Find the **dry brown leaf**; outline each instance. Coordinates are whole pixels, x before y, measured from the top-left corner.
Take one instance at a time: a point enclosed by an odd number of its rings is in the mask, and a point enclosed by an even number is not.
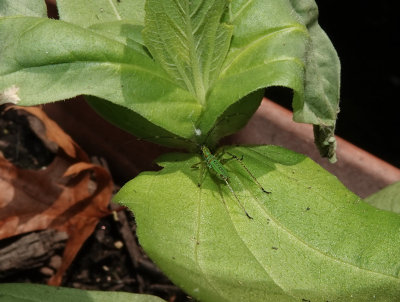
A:
[[[88,162],[88,157],[71,138],[60,129],[55,122],[49,119],[40,108],[33,107],[27,108],[15,107],[11,110],[17,110],[22,114],[26,115],[33,130],[46,146],[58,154],[50,165],[42,170],[25,170],[17,167],[8,161],[0,154],[0,239],[38,230],[49,228],[67,232],[69,237],[63,255],[63,262],[56,274],[49,280],[49,284],[60,285],[63,274],[69,266],[84,242],[90,235],[101,217],[110,214],[108,207],[112,192],[113,186],[110,174],[103,168]]]

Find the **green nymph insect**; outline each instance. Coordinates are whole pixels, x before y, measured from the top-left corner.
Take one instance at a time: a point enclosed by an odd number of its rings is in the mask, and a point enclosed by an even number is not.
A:
[[[267,194],[272,193],[265,190],[255,177],[246,166],[243,162],[243,156],[240,158],[233,154],[229,152],[222,152],[218,155],[213,154],[204,142],[208,141],[210,136],[219,124],[227,119],[227,116],[217,122],[209,132],[201,144],[189,139],[178,137],[173,138],[179,140],[195,145],[195,147],[201,155],[204,160],[193,165],[192,168],[195,168],[199,165],[205,163],[209,171],[214,174],[222,181],[226,184],[232,194],[246,215],[249,219],[253,219],[248,213],[235,192],[229,182],[230,181],[230,177],[222,162],[223,161],[227,161],[231,159],[235,159],[245,170],[261,190],[262,192]],[[194,126],[194,132],[196,136],[201,137],[201,131]],[[157,138],[172,139],[172,137],[165,136],[156,136],[151,139]],[[228,159],[222,159],[222,155],[226,153],[232,157]],[[150,138],[142,138],[147,140]],[[200,182],[197,186],[201,186]]]
[[[244,212],[249,219],[253,219],[248,213],[231,186],[229,182],[230,178],[227,171],[224,167],[220,160],[220,157],[214,156],[207,146],[203,145],[200,148],[205,162],[210,172],[214,173],[220,180],[224,181],[227,186],[232,194],[233,195]],[[243,157],[239,158],[235,155],[229,152],[225,152],[231,156],[231,159],[237,160],[246,171],[261,190],[264,193],[268,194],[271,192],[266,191],[258,181],[255,177],[244,164],[242,161]],[[203,162],[199,162],[191,167],[193,168],[197,166]]]

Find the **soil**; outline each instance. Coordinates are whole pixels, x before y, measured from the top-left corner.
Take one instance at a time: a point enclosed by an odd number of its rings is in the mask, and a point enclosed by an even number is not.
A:
[[[126,243],[122,237],[120,232],[121,224],[110,216],[101,220],[94,233],[85,244],[65,277],[62,285],[68,287],[93,290],[114,291],[122,291],[136,293],[144,293],[158,296],[168,301],[183,302],[185,301],[194,301],[184,293],[177,287],[170,282],[148,258],[139,246],[138,250],[141,259],[136,266],[132,263],[130,256],[126,247],[130,243]],[[134,219],[130,212],[126,211],[125,213],[129,218],[129,225],[134,236],[136,227],[134,223]]]
[[[54,159],[54,154],[46,148],[42,142],[29,127],[26,117],[18,115],[16,111],[12,110],[5,111],[5,105],[0,106],[0,150],[7,159],[19,168],[28,169],[34,169],[36,170],[46,166]]]
[[[179,302],[194,301],[169,281],[150,260],[139,246],[135,233],[136,227],[133,216],[129,211],[120,209],[115,215],[106,217],[101,220],[92,236],[87,240],[72,264],[63,280],[62,286],[91,290],[120,291],[149,294],[158,296],[168,301]],[[41,141],[30,129],[26,117],[17,115],[13,110],[3,112],[4,106],[0,106],[0,150],[7,159],[23,169],[40,169],[48,165],[55,156],[44,145]],[[38,283],[45,284],[51,273],[47,266],[26,270],[19,270],[15,268],[16,273],[0,279],[0,283],[11,282]],[[15,241],[15,237],[0,241],[0,248]],[[62,255],[62,249],[58,249],[57,254]]]

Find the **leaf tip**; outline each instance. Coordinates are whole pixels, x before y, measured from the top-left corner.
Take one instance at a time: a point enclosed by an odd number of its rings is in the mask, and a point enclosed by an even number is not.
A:
[[[326,157],[328,158],[329,162],[334,163],[337,161],[336,152],[337,143],[334,134],[335,126],[314,125],[314,133],[315,143],[317,146],[322,157]]]

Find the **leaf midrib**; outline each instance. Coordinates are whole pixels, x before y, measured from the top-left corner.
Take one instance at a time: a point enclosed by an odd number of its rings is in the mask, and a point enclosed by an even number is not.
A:
[[[118,20],[122,20],[122,18],[117,9],[115,5],[112,0],[108,0],[110,4],[110,5],[112,8],[115,15]]]
[[[243,70],[239,72],[234,72],[236,73],[232,74],[219,79],[224,80],[237,77],[257,69],[258,68],[262,68],[270,64],[272,64],[280,62],[293,62],[302,68],[304,68],[304,65],[302,61],[295,57],[281,57],[277,58],[265,61],[260,64],[254,65],[250,68]]]
[[[10,75],[14,73],[22,72],[26,70],[38,68],[44,68],[63,65],[83,64],[87,64],[89,65],[93,64],[106,65],[110,65],[125,66],[131,69],[143,71],[144,72],[150,74],[163,80],[171,83],[171,85],[178,87],[175,82],[174,82],[168,77],[161,76],[159,73],[152,72],[152,70],[147,69],[140,66],[141,65],[137,65],[126,63],[121,62],[99,61],[94,61],[86,60],[84,61],[75,61],[63,62],[48,64],[44,64],[36,66],[21,67],[23,68],[13,70],[13,71],[0,74],[0,76],[6,76]]]
[[[222,68],[219,78],[227,77],[225,75],[234,64],[249,52],[254,48],[258,47],[258,45],[268,40],[281,33],[298,31],[308,36],[307,30],[302,26],[295,24],[291,25],[272,29],[267,33],[263,35],[249,43],[245,47],[241,47],[239,51],[231,57],[229,59],[229,52],[227,57],[229,60],[229,64],[228,64]],[[234,73],[237,74],[237,72]]]
[[[185,23],[186,29],[185,27],[186,35],[189,43],[189,54],[191,63],[195,89],[195,93],[200,102],[203,104],[205,103],[205,89],[201,71],[199,63],[197,59],[197,55],[193,32],[192,24],[189,12],[190,10],[188,6],[188,2],[185,2],[186,6],[186,10],[184,15],[185,19]]]
[[[211,281],[208,277],[209,274],[208,274],[204,271],[200,263],[198,254],[199,246],[198,244],[195,244],[194,251],[195,262],[197,266],[201,272],[204,278],[211,288],[213,288],[217,294],[221,297],[225,297],[224,296],[220,290],[215,286],[214,287],[212,280]],[[197,211],[196,232],[196,241],[199,242],[200,236],[201,230],[200,232],[201,227],[200,229],[201,222],[200,224],[201,218],[201,194],[202,188],[200,185],[198,199],[198,203]],[[210,173],[207,171],[205,171],[205,173]]]
[[[247,2],[243,4],[241,8],[239,9],[235,15],[230,15],[230,22],[233,23],[234,23],[237,18],[252,4],[253,0],[248,0]]]
[[[245,249],[248,250],[250,255],[253,255],[253,259],[258,263],[260,267],[262,267],[264,272],[270,276],[271,276],[271,280],[273,282],[286,293],[283,287],[272,277],[269,272],[265,270],[262,264],[250,249],[248,245],[245,242],[243,238],[239,234],[232,220],[232,216],[230,215],[228,210],[226,210],[229,216],[235,232],[238,238],[242,243]],[[199,187],[198,210],[197,212],[196,231],[195,237],[198,241],[201,231],[201,210],[200,212],[201,206],[201,196],[202,186]],[[198,246],[199,245],[195,244],[194,251],[195,262],[205,279],[215,290],[221,296],[222,296],[215,286],[212,285],[212,281],[207,278],[208,274],[203,271],[202,267],[198,258]],[[215,183],[218,187],[219,195],[222,200],[223,205],[225,205],[225,209],[227,209],[223,190],[221,190],[221,186],[224,186],[224,184]],[[211,177],[208,167],[204,167],[206,175],[203,179],[203,183],[208,174]]]
[[[63,64],[84,63],[91,63],[118,64],[122,65],[135,66],[139,69],[143,70],[158,77],[168,81],[174,83],[167,75],[162,76],[158,73],[154,73],[144,68],[134,64],[115,61],[107,61],[85,60],[76,60],[74,61],[62,61],[55,63],[51,63],[40,65],[33,65],[19,69],[15,69],[2,74],[0,76],[3,76],[18,72],[24,69],[36,68],[45,67]],[[125,44],[113,39],[106,35],[104,35],[99,31],[95,31],[90,29],[84,28],[78,25],[60,20],[58,21],[80,29],[81,30],[87,30],[89,35],[93,35],[110,42],[118,44],[129,49],[134,54],[150,60],[150,59]],[[24,35],[28,33],[33,29],[49,21],[50,20],[46,18],[32,17],[28,17],[31,18],[38,19],[37,23],[33,24],[20,33],[20,36]],[[16,16],[12,17],[7,17],[7,19],[16,18],[28,18],[23,16]],[[152,61],[148,61],[154,64],[156,64]],[[122,36],[128,39],[128,37]]]

